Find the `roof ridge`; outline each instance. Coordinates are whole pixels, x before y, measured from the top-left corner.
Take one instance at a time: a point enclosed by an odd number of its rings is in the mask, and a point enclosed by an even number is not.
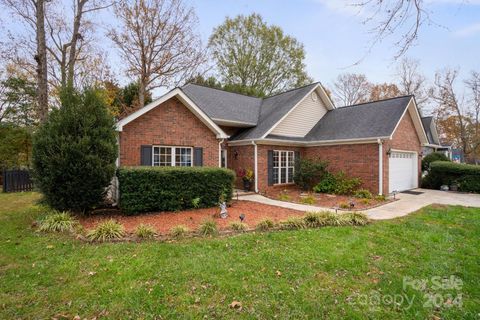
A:
[[[239,95],[251,98],[263,100],[265,98],[257,97],[253,96],[235,92],[229,91],[227,90],[214,87],[211,87],[206,85],[190,82],[181,87],[181,88],[191,85],[199,86],[204,88],[216,90],[228,93],[233,94]]]
[[[336,109],[341,109],[346,108],[359,106],[369,104],[391,100],[403,98],[409,97],[413,97],[415,96],[411,94],[409,95],[405,95],[389,98],[382,99],[373,101],[359,103],[351,105],[339,107],[339,108]]]
[[[320,83],[322,82],[318,81],[316,82],[315,82],[298,87],[294,88],[278,93],[277,93],[273,95],[268,96],[262,99],[267,99],[273,97],[286,93],[297,90],[307,87],[311,85],[322,84]]]

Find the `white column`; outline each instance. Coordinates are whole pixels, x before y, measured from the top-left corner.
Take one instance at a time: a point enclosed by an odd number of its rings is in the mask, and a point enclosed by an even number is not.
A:
[[[255,184],[255,192],[258,193],[258,150],[257,145],[253,140],[252,143],[254,146],[254,166]]]

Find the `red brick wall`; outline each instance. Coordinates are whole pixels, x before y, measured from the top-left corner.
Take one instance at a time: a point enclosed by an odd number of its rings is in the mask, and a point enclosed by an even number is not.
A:
[[[327,160],[329,164],[328,169],[333,172],[337,172],[341,170],[345,172],[348,177],[359,177],[363,183],[362,187],[369,189],[373,194],[378,194],[378,165],[379,161],[378,152],[378,144],[368,143],[370,144],[359,144],[337,145],[329,146],[307,147],[305,150],[305,158],[323,160]]]
[[[421,144],[416,130],[414,126],[413,121],[408,111],[407,111],[405,115],[400,122],[391,140],[385,141],[383,148],[383,186],[384,194],[388,194],[389,190],[388,189],[389,175],[388,177],[389,162],[389,158],[387,152],[390,148],[399,150],[410,151],[415,151],[419,156],[421,151]],[[418,155],[418,164],[417,162],[419,184],[420,186],[421,170],[421,159]]]
[[[204,166],[213,166],[218,167],[219,162],[218,141],[215,134],[176,98],[172,98],[162,104],[124,126],[123,130],[120,134],[120,165],[125,166],[136,166],[140,165],[140,149],[141,145],[164,145],[197,147],[203,147],[203,162]]]
[[[228,154],[227,167],[232,170],[236,172],[240,169],[249,169],[254,170],[254,145],[247,145],[243,146],[228,146]],[[243,189],[243,183],[241,179],[237,177],[235,184],[237,188]],[[252,186],[252,190],[255,188]],[[237,154],[235,158],[235,153]]]

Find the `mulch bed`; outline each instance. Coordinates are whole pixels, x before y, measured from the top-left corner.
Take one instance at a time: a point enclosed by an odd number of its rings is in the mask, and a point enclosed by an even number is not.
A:
[[[383,201],[372,199],[368,199],[368,204],[363,201],[363,199],[359,199],[352,196],[340,195],[335,195],[302,191],[302,190],[295,186],[281,187],[271,189],[266,196],[272,199],[297,203],[330,208],[339,208],[339,210],[364,210],[380,206],[388,203],[394,201],[393,199],[387,199]],[[308,203],[302,202],[305,198],[311,196],[315,199],[315,203]],[[355,207],[351,208],[341,208],[342,204],[350,205],[353,201]]]
[[[186,225],[191,231],[195,231],[202,222],[207,219],[211,219],[216,220],[219,230],[228,230],[231,222],[240,222],[239,215],[244,213],[245,217],[244,223],[250,228],[254,228],[259,221],[268,218],[275,222],[281,221],[293,216],[303,216],[305,212],[247,201],[232,201],[231,206],[227,208],[229,216],[225,219],[218,217],[220,210],[219,208],[209,208],[176,212],[164,212],[146,213],[137,215],[129,216],[122,215],[120,211],[116,210],[94,211],[92,215],[80,217],[80,222],[85,229],[89,230],[95,228],[96,225],[109,219],[114,219],[123,224],[127,232],[133,232],[139,224],[149,224],[155,227],[159,234],[168,234],[173,227],[179,225]]]

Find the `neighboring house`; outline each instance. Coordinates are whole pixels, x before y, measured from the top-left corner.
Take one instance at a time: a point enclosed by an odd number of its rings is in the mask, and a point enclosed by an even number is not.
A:
[[[192,84],[171,90],[160,98],[118,122],[117,129],[119,136],[119,166],[220,166],[236,170],[249,167],[255,171],[255,191],[263,192],[292,183],[296,159],[303,158],[327,160],[331,171],[343,170],[348,176],[361,178],[364,186],[375,193],[382,194],[415,188],[419,186],[421,147],[429,143],[413,96],[406,96],[340,108],[335,107],[319,82],[262,99]],[[242,181],[237,181],[239,187]]]
[[[428,116],[426,117],[422,117],[422,123],[426,133],[428,140],[428,144],[423,145],[422,152],[423,156],[427,155],[434,152],[440,152],[446,155],[450,159],[452,159],[452,153],[451,146],[441,144],[433,116]]]

